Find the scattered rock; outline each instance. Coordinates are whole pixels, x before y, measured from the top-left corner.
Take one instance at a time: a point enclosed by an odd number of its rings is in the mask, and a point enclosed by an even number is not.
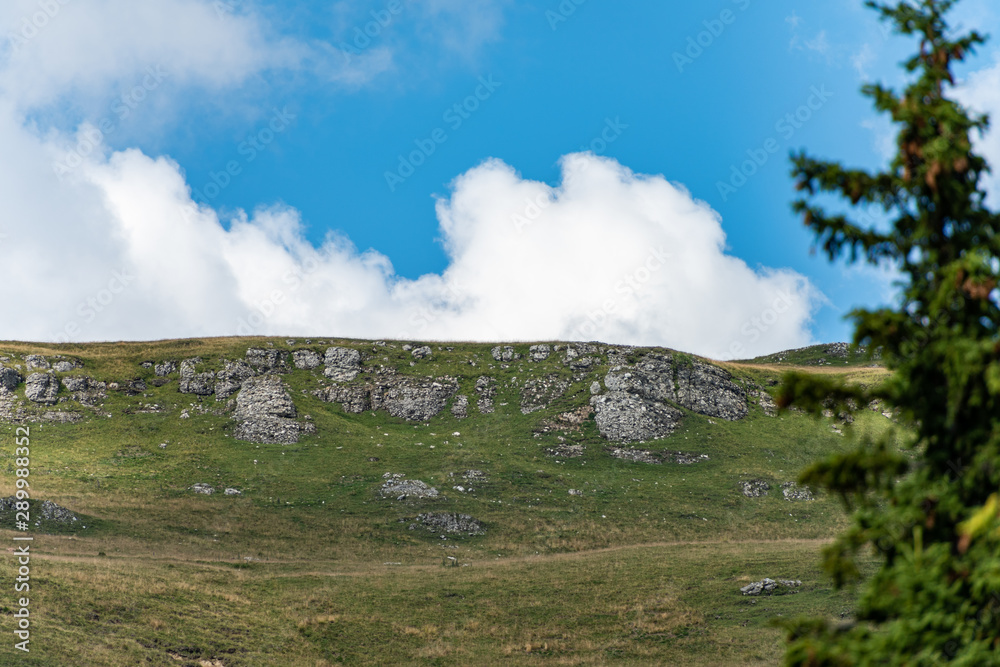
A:
[[[463,419],[468,417],[469,398],[465,395],[460,395],[455,398],[451,408],[451,411],[454,416],[459,419]]]
[[[758,596],[765,593],[771,594],[780,587],[787,588],[794,588],[800,586],[802,582],[798,580],[775,580],[766,578],[761,581],[754,582],[739,589],[744,596]]]
[[[57,396],[59,388],[59,380],[54,376],[48,373],[33,373],[27,377],[26,384],[25,397],[29,400],[36,403],[49,405],[53,405],[58,402]]]
[[[568,493],[572,496],[580,496],[584,495],[582,490],[574,489],[569,489]]]
[[[772,396],[765,390],[762,389],[757,392],[760,406],[766,415],[772,417],[776,416],[777,410],[777,405]]]
[[[382,484],[380,491],[382,496],[399,500],[410,498],[435,498],[439,496],[439,491],[420,480],[406,479],[404,474],[398,474],[386,473],[383,477],[386,481]]]
[[[28,371],[29,370],[49,370],[51,366],[49,362],[41,355],[28,355],[24,357]]]
[[[323,362],[323,356],[312,350],[305,349],[295,351],[292,355],[293,363],[296,368],[304,370],[311,370],[320,366]]]
[[[744,496],[752,498],[767,496],[770,486],[766,481],[759,479],[754,480],[744,481],[740,482],[740,488]]]
[[[676,451],[672,452],[664,452],[664,457],[671,459],[676,463],[680,465],[690,465],[709,460],[709,456],[704,454],[689,453],[683,452]]]
[[[612,457],[624,460],[635,462],[661,465],[664,461],[662,454],[648,450],[629,448],[610,447],[605,449]]]
[[[433,533],[445,532],[450,534],[483,535],[486,531],[482,523],[469,515],[465,514],[438,512],[419,514],[416,519],[426,528]]]
[[[4,367],[0,367],[0,388],[10,392],[15,391],[22,381],[23,379],[21,375],[16,370]]]
[[[83,419],[82,414],[63,411],[46,411],[41,416],[41,420],[44,422],[59,423],[76,423]]]
[[[800,487],[794,482],[786,482],[781,485],[783,495],[786,500],[793,501],[809,501],[814,500],[814,496],[810,487]]]
[[[596,411],[595,421],[602,436],[616,442],[627,443],[657,439],[670,435],[678,426],[683,416],[682,412],[668,405],[623,391],[611,391],[606,394],[592,397],[591,402]]]
[[[215,489],[207,483],[196,483],[188,488],[198,494],[210,495],[214,493]]]
[[[550,345],[544,344],[540,344],[538,345],[532,345],[529,349],[529,360],[533,362],[541,362],[546,360],[552,353],[552,349]]]
[[[359,351],[353,349],[341,347],[329,347],[326,352],[324,358],[325,368],[324,373],[330,379],[336,382],[346,382],[353,381],[361,371],[361,356]]]
[[[528,414],[546,408],[555,400],[563,395],[569,386],[569,381],[554,374],[542,378],[528,380],[521,390],[521,414]]]
[[[424,359],[428,358],[432,355],[432,351],[431,347],[427,346],[424,346],[416,348],[411,351],[411,356],[415,359]]]
[[[224,495],[229,496],[242,496],[242,492],[239,490],[231,487],[224,490]]]

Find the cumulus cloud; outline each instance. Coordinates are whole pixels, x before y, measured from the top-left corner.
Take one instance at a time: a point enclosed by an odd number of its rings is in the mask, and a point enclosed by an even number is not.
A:
[[[92,0],[86,4],[13,0],[0,8],[0,34],[10,34],[0,61],[0,198],[6,205],[0,224],[0,295],[7,315],[0,320],[0,339],[83,341],[245,334],[469,340],[587,340],[667,346],[719,358],[745,357],[809,343],[809,317],[820,296],[805,278],[789,270],[753,268],[727,253],[720,215],[663,176],[636,175],[615,161],[584,153],[563,157],[561,181],[554,185],[524,179],[509,165],[492,159],[458,177],[436,207],[449,262],[444,272],[407,280],[395,274],[390,259],[374,251],[358,251],[347,238],[331,233],[318,248],[306,240],[298,211],[284,206],[265,207],[222,220],[216,210],[195,203],[181,167],[166,156],[154,157],[134,148],[114,151],[93,138],[98,120],[71,127],[37,124],[37,115],[100,96],[158,61],[169,62],[170,77],[180,85],[221,90],[275,67],[321,72],[337,50],[275,36],[252,12],[224,11],[204,0],[160,0],[156,3]],[[442,0],[427,5],[431,13],[457,12],[456,3]],[[391,56],[371,48],[376,64],[364,77],[391,63]],[[499,25],[495,15],[477,31],[480,41]]]
[[[996,62],[992,65],[970,74],[957,89],[957,97],[965,105],[976,112],[989,114],[992,121],[992,128],[982,137],[977,139],[975,148],[993,165],[993,172],[985,177],[984,185],[989,191],[988,203],[995,209],[1000,207],[1000,134],[997,130],[997,124],[1000,120],[1000,52],[995,57]]]

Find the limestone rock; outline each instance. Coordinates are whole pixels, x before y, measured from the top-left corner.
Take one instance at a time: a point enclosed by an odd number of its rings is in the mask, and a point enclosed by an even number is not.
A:
[[[766,496],[771,486],[764,480],[757,479],[739,482],[742,493],[744,496],[753,498]]]
[[[690,365],[679,365],[676,370],[677,378],[677,403],[698,413],[731,421],[740,420],[748,414],[748,406],[745,391],[730,380],[731,376],[726,370],[694,359]]]
[[[215,373],[211,372],[197,372],[197,366],[203,362],[199,357],[183,360],[180,365],[180,378],[179,391],[183,393],[207,396],[214,393],[215,377]]]
[[[458,392],[458,382],[449,378],[438,379],[421,377],[407,377],[403,376],[372,385],[371,402],[373,410],[384,410],[393,416],[411,421],[425,421],[438,414],[444,409],[448,400]]]
[[[264,444],[292,444],[298,442],[301,432],[313,432],[316,428],[311,424],[301,424],[295,421],[297,411],[290,395],[280,377],[276,375],[266,375],[245,380],[237,397],[234,418],[238,423],[233,436],[240,440]]]
[[[292,355],[293,363],[296,368],[304,370],[311,370],[316,368],[322,364],[323,358],[316,352],[312,350],[304,349],[295,351]]]
[[[491,355],[496,361],[504,363],[509,363],[517,358],[514,348],[511,346],[497,346],[491,349]]]
[[[52,370],[63,373],[67,372],[71,372],[76,369],[82,368],[82,364],[78,361],[58,360],[52,366]]]
[[[795,482],[786,482],[781,485],[783,495],[786,500],[793,501],[809,501],[814,500],[814,496],[810,487],[799,487]]]
[[[496,382],[495,378],[485,376],[481,376],[476,380],[475,390],[478,396],[477,407],[482,414],[494,413],[494,398],[496,394]]]
[[[540,344],[538,345],[534,345],[529,348],[529,359],[533,362],[541,362],[546,360],[552,353],[552,349],[550,345],[544,344]]]
[[[459,419],[463,419],[468,417],[469,398],[465,395],[458,395],[452,405],[451,409],[452,415]]]
[[[411,355],[414,359],[420,360],[431,357],[432,353],[432,349],[428,346],[421,346],[423,347],[418,347],[412,350]]]
[[[177,364],[173,361],[165,361],[162,363],[154,366],[154,374],[159,377],[164,377],[172,373],[177,372]]]
[[[15,391],[22,381],[22,376],[16,370],[4,367],[0,367],[0,388],[10,392]]]
[[[765,593],[771,594],[780,588],[794,588],[800,586],[802,582],[799,580],[775,580],[766,578],[760,581],[754,582],[741,588],[740,591],[745,596],[758,596]]]
[[[259,374],[278,372],[285,372],[289,370],[287,366],[286,359],[287,353],[281,350],[273,349],[249,348],[246,352],[245,358],[247,363]]]
[[[380,492],[383,497],[401,500],[409,498],[435,498],[439,496],[439,491],[420,480],[406,479],[404,474],[398,474],[386,473],[383,477],[385,481],[380,488]]]
[[[206,495],[210,495],[214,493],[215,488],[206,483],[196,483],[189,488],[196,493]]]
[[[233,361],[224,360],[224,369],[216,373],[215,394],[217,400],[223,400],[228,398],[240,390],[243,382],[255,375],[254,369],[246,362],[241,360]]]
[[[24,357],[26,364],[28,370],[46,370],[50,369],[51,365],[43,356],[31,354]]]
[[[359,351],[353,349],[341,347],[329,347],[324,356],[325,369],[324,374],[333,381],[342,382],[353,381],[361,371],[361,356]]]
[[[25,394],[26,398],[32,402],[49,405],[54,405],[58,400],[57,396],[59,388],[59,380],[54,376],[48,373],[33,373],[27,377]]]
[[[370,389],[363,385],[333,385],[313,392],[313,394],[325,402],[340,403],[346,412],[358,414],[371,409]]]
[[[224,495],[229,496],[242,496],[242,492],[239,490],[231,487],[224,490]]]
[[[679,410],[668,405],[619,390],[609,392],[603,395],[592,397],[591,402],[596,412],[595,421],[602,436],[615,442],[628,443],[656,439],[669,435],[677,428],[683,415]]]

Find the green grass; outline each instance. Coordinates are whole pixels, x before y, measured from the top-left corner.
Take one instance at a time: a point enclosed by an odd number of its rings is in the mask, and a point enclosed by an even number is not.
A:
[[[348,414],[308,393],[326,382],[318,372],[298,371],[285,375],[301,416],[309,414],[319,430],[294,445],[254,445],[234,440],[224,402],[179,394],[176,380],[134,397],[111,391],[102,411],[78,424],[31,425],[31,493],[85,514],[87,529],[35,536],[32,603],[36,615],[31,654],[17,664],[47,665],[220,664],[226,665],[442,664],[777,664],[782,653],[780,632],[767,624],[770,617],[803,613],[837,615],[850,607],[850,592],[832,592],[817,566],[822,545],[847,524],[835,499],[788,503],[777,488],[815,459],[846,446],[853,431],[887,429],[891,423],[875,412],[863,412],[843,437],[821,422],[790,411],[771,418],[754,404],[748,417],[735,423],[688,413],[676,434],[643,447],[707,453],[708,461],[689,466],[630,463],[610,457],[592,419],[568,439],[585,445],[585,456],[563,460],[546,455],[558,435],[532,435],[542,421],[588,401],[590,383],[608,370],[598,367],[547,409],[523,416],[515,383],[554,373],[570,377],[556,355],[540,365],[517,360],[503,370],[483,344],[456,344],[411,367],[409,353],[360,341],[325,340],[308,346],[320,352],[332,343],[353,346],[371,356],[365,364],[383,364],[408,374],[456,377],[473,404],[465,421],[446,411],[426,424],[407,423],[382,413]],[[84,361],[84,373],[109,382],[154,376],[139,363],[199,356],[216,369],[254,345],[288,349],[283,339],[213,339],[198,341],[51,346],[4,342],[0,353],[60,354]],[[412,525],[416,515],[427,510],[469,513],[487,525],[486,535],[445,539]],[[417,501],[384,500],[377,491],[385,473],[403,473],[439,488],[442,498]],[[753,601],[738,594],[740,585],[766,576],[803,579],[802,592]],[[14,491],[14,426],[0,437],[0,495]],[[480,416],[475,406],[474,380],[485,373],[497,378],[496,414]],[[737,381],[778,379],[785,365],[730,364]],[[765,479],[774,487],[767,498],[745,499],[737,486],[746,479]],[[467,494],[452,488],[469,468],[484,471],[489,479]],[[842,372],[877,382],[884,370],[853,367]],[[213,496],[195,495],[188,488],[203,481],[219,489]],[[163,414],[136,413],[142,403],[161,403]],[[8,557],[0,566],[8,582],[15,565]],[[240,498],[221,495],[228,485],[242,490]]]

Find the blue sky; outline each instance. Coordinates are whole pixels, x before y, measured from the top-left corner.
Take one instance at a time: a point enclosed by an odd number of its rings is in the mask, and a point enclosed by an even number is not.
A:
[[[117,65],[77,82],[60,76],[60,59],[80,54],[43,45],[47,31],[95,29],[83,12],[114,11],[113,0],[78,1],[64,6],[23,50],[48,48],[50,87],[11,76],[2,78],[19,130],[48,145],[79,146],[81,128],[105,125],[100,150],[83,157],[92,170],[124,169],[129,155],[169,159],[203,212],[209,208],[224,232],[242,220],[266,228],[254,211],[278,210],[295,218],[294,257],[303,262],[301,241],[321,250],[334,233],[353,260],[376,257],[391,290],[427,275],[446,277],[455,260],[441,221],[441,202],[456,207],[456,179],[496,157],[522,180],[560,187],[563,155],[590,150],[639,176],[661,177],[718,213],[726,255],[740,259],[758,276],[785,269],[808,281],[808,297],[788,331],[749,350],[757,353],[789,344],[848,339],[851,327],[842,318],[852,307],[878,304],[891,297],[890,275],[867,268],[847,268],[810,254],[811,235],[792,214],[789,152],[800,149],[867,168],[883,164],[889,132],[858,89],[866,79],[900,85],[899,63],[913,45],[888,33],[873,13],[854,1],[718,0],[700,3],[584,0],[451,2],[447,0],[301,2],[169,0],[182,12],[197,11],[209,26],[202,42],[148,15],[133,17],[156,36],[138,44],[114,32],[102,38]],[[157,337],[154,331],[122,325],[143,309],[138,293],[106,308],[118,313],[69,338]],[[92,286],[69,299],[57,321],[0,332],[5,337],[59,337],[66,321],[81,318],[79,304],[99,291],[107,272],[100,272]],[[955,19],[988,32],[997,22],[986,1],[967,0]],[[273,331],[309,332],[332,324],[308,315],[321,301],[302,302],[301,320],[274,321]],[[603,243],[573,244],[577,265],[595,265],[606,261]],[[649,342],[652,323],[605,331],[616,342]],[[165,335],[229,333],[238,317],[215,326],[168,327]],[[21,2],[5,16],[14,35],[41,3]],[[522,325],[508,335],[544,339],[572,329]],[[357,333],[385,337],[416,331],[374,320]],[[616,233],[614,213],[580,227],[582,234]],[[966,72],[991,72],[997,46],[991,42]],[[747,181],[731,181],[732,169],[755,157],[762,163]],[[473,327],[455,327],[456,336],[491,338]],[[543,278],[556,286],[574,278],[564,273]],[[635,242],[652,246],[659,242],[654,230]],[[681,241],[672,250],[679,258],[689,251]],[[696,270],[670,280],[699,280]],[[360,309],[389,307],[375,298]],[[433,327],[427,337],[450,337]],[[680,308],[679,318],[699,311]],[[740,185],[724,192],[719,183]]]

